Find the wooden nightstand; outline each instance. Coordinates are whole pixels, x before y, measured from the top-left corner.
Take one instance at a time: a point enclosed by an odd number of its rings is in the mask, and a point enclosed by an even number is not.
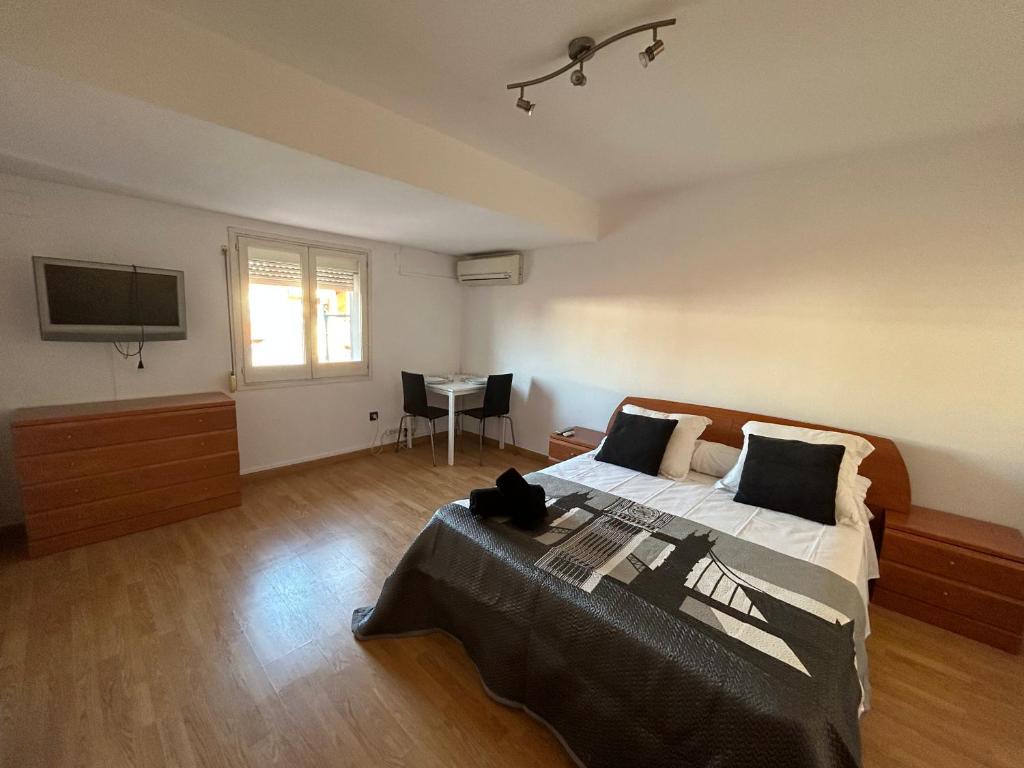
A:
[[[552,433],[549,439],[548,460],[551,465],[579,455],[595,449],[604,436],[603,432],[578,426],[572,428],[576,434],[572,437],[564,437],[557,433]]]
[[[1016,529],[920,507],[911,507],[909,514],[889,511],[880,567],[881,576],[872,601],[882,606],[1014,653],[1021,653],[1024,630],[1024,538]]]

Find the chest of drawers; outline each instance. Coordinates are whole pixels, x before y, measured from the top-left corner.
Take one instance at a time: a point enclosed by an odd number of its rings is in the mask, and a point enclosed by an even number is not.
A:
[[[20,489],[30,556],[38,556],[239,505],[240,491],[235,402],[221,392],[190,395],[23,409],[15,413],[12,424],[16,473]]]

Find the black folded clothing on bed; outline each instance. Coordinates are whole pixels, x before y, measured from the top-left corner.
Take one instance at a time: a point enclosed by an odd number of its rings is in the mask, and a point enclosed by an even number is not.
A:
[[[512,509],[506,496],[497,487],[472,490],[469,498],[470,504],[469,509],[475,516],[484,517],[512,517]]]
[[[500,475],[497,479],[495,488],[476,489],[470,492],[470,511],[477,517],[508,517],[515,526],[524,529],[533,529],[545,520],[547,512],[545,491],[542,486],[528,483],[516,469],[510,468]]]
[[[526,501],[529,491],[530,485],[520,473],[514,468],[510,468],[497,477],[495,482],[496,486],[511,500],[518,501]]]
[[[516,504],[511,523],[524,530],[532,530],[544,522],[547,515],[546,496],[543,487],[539,485],[528,484],[529,492],[527,502],[522,505]]]

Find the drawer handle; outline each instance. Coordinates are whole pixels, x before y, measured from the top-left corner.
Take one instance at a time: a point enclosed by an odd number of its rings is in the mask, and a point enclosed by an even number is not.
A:
[[[950,560],[948,565],[952,567],[955,566],[955,562],[954,560]]]
[[[949,596],[949,592],[947,591],[943,591],[943,593],[942,593],[944,597],[948,597]]]

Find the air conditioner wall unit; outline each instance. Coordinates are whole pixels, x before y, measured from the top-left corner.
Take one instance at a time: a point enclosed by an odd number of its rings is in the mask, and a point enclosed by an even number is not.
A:
[[[461,260],[457,262],[457,277],[459,282],[466,285],[518,285],[523,282],[522,253],[503,253]]]

